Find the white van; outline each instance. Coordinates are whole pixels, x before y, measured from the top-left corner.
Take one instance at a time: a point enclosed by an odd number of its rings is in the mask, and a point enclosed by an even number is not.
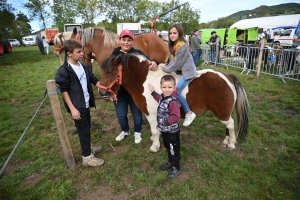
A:
[[[294,28],[292,29],[287,29],[280,34],[280,36],[274,38],[274,44],[280,44],[282,46],[292,46],[293,42],[293,40],[295,32],[296,29]]]
[[[35,36],[26,36],[22,38],[23,47],[24,46],[32,46],[36,45],[36,40]]]

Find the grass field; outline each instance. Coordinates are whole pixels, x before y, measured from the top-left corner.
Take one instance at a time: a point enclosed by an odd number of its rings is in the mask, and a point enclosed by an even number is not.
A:
[[[252,72],[247,76],[237,69],[226,69],[220,66],[215,69],[236,75],[244,87],[249,99],[251,111],[249,132],[246,142],[237,144],[235,150],[229,151],[221,147],[221,142],[225,136],[225,128],[211,112],[207,112],[195,119],[191,126],[181,128],[181,163],[183,171],[181,175],[175,179],[168,179],[167,173],[159,170],[158,166],[166,161],[167,156],[162,144],[158,153],[152,153],[148,150],[151,145],[149,125],[145,117],[143,123],[143,140],[139,145],[134,144],[133,134],[121,142],[116,142],[115,138],[120,131],[113,104],[98,97],[94,86],[97,109],[91,109],[92,123],[97,127],[92,130],[92,139],[94,146],[99,145],[104,148],[96,157],[103,158],[106,162],[103,166],[96,168],[82,168],[81,163],[81,152],[78,137],[74,132],[73,121],[61,104],[66,126],[76,163],[75,169],[68,169],[64,156],[50,105],[49,98],[45,101],[0,179],[0,199],[104,199],[170,199],[174,200],[217,199],[243,200],[248,199],[268,199],[273,200],[300,199],[300,82],[287,80],[286,84],[275,77],[263,75],[258,78]],[[1,83],[0,92],[0,108],[1,112],[0,121],[0,167],[2,167],[39,106],[44,98],[46,88],[45,81],[53,79],[59,66],[59,60],[53,55],[41,55],[36,46],[14,48],[12,53],[0,56]],[[94,73],[100,79],[101,75],[98,65],[94,64]],[[210,68],[208,65],[201,68]]]

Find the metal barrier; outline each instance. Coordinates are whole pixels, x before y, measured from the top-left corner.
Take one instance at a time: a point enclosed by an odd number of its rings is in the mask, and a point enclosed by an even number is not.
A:
[[[220,51],[221,65],[227,68],[230,67],[238,68],[242,69],[241,74],[244,73],[247,75],[252,72],[257,73],[259,60],[259,55],[262,50],[261,67],[261,73],[270,75],[275,76],[282,79],[283,83],[287,79],[300,81],[300,47],[294,48],[283,49],[279,46],[268,44],[268,46],[262,49],[259,47],[253,47],[229,45],[220,45]],[[209,45],[205,44],[201,44],[202,53],[200,59],[204,61],[203,65],[213,64],[216,62],[211,57],[211,52],[213,52]]]

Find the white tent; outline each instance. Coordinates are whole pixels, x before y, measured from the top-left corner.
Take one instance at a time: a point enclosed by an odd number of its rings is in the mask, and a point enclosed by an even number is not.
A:
[[[230,28],[248,28],[253,27],[264,28],[264,29],[268,28],[272,28],[282,26],[297,26],[299,22],[300,18],[300,14],[296,14],[294,15],[286,15],[269,17],[265,17],[248,19],[241,20],[233,24]]]

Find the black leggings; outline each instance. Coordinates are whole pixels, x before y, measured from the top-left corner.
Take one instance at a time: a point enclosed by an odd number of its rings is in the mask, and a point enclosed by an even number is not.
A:
[[[179,170],[180,170],[180,130],[178,130],[178,131],[174,133],[166,132],[162,132],[162,136],[165,148],[166,148],[168,155],[168,160],[169,162],[174,164],[175,167]]]

